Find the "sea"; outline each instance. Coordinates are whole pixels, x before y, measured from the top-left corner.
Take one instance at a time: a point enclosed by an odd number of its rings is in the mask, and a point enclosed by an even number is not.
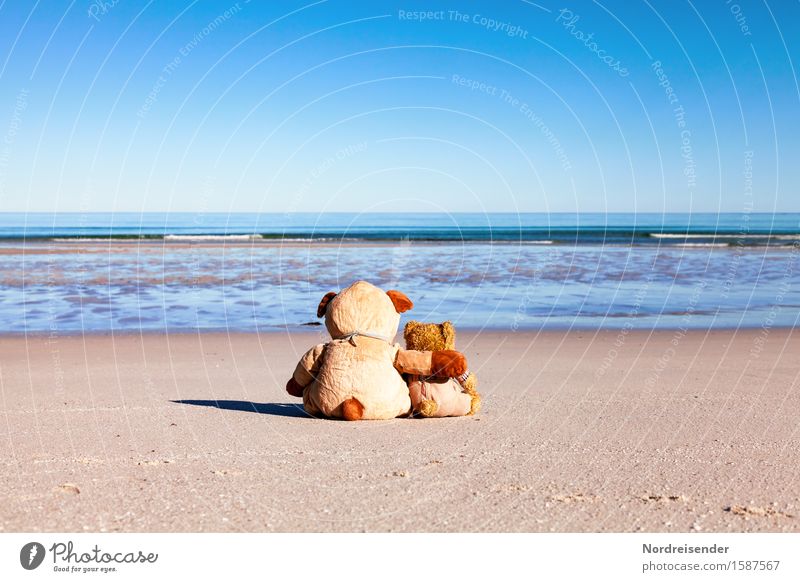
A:
[[[688,329],[797,327],[800,317],[800,213],[597,214],[593,213],[395,214],[309,214],[203,213],[0,213],[0,334],[50,334],[217,331],[250,332],[314,329],[320,324],[314,312],[321,297],[361,279],[408,294],[416,306],[403,318],[437,322],[449,320],[462,329],[521,330],[564,329]]]

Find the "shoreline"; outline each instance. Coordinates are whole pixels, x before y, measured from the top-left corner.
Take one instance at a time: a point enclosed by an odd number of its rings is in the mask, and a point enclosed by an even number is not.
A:
[[[196,332],[199,325],[204,331],[285,331],[314,321],[315,308],[322,295],[349,282],[366,278],[383,289],[400,288],[417,304],[414,316],[433,321],[453,320],[459,328],[512,330],[622,328],[700,329],[798,325],[795,308],[800,304],[795,288],[800,254],[793,251],[700,248],[643,250],[632,247],[566,247],[533,245],[461,246],[408,244],[380,247],[325,245],[227,247],[223,244],[173,247],[167,244],[26,246],[0,249],[0,329],[49,333],[53,327],[66,332],[133,330]]]
[[[401,419],[352,423],[310,418],[283,387],[300,356],[317,341],[307,333],[146,335],[19,338],[0,337],[1,422],[0,531],[114,531],[137,532],[180,531],[356,531],[487,532],[554,531],[679,532],[800,531],[800,496],[796,467],[800,465],[800,435],[798,431],[800,330],[741,331],[629,332],[620,345],[617,332],[458,332],[457,345],[478,377],[484,408],[478,416],[446,419]]]
[[[553,324],[541,328],[519,326],[515,328],[510,325],[502,327],[474,327],[461,325],[457,327],[458,335],[508,335],[523,334],[535,336],[546,335],[562,335],[570,333],[618,335],[622,333],[627,336],[642,335],[648,336],[665,334],[672,335],[678,333],[682,335],[714,333],[745,334],[777,331],[790,333],[794,331],[800,332],[800,326],[778,324],[774,325],[748,326],[721,325],[709,328],[700,325],[689,327],[669,326],[649,328],[638,328],[623,325],[599,327],[595,325],[565,325]],[[257,329],[225,329],[209,328],[205,329],[143,330],[128,329],[112,330],[62,331],[0,332],[0,339],[26,339],[72,338],[157,337],[167,336],[186,337],[204,336],[213,337],[244,336],[273,336],[327,334],[324,323],[314,324],[300,324],[283,328]],[[393,342],[402,343],[402,333],[403,321]]]

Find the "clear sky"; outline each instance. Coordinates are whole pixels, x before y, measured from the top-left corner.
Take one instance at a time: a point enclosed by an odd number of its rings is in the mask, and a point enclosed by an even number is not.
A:
[[[474,211],[800,211],[800,89],[800,2],[794,1],[529,2],[520,0],[486,2],[202,1],[146,2],[127,0],[53,2],[6,0],[0,3],[0,210],[17,211]]]

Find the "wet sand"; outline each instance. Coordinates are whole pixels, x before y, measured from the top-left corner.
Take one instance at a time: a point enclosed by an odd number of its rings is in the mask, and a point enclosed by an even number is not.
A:
[[[266,241],[254,244],[147,242],[96,241],[0,243],[0,270],[0,330],[34,333],[83,333],[190,331],[198,329],[250,333],[296,328],[314,319],[315,308],[323,294],[364,278],[385,289],[400,288],[416,303],[414,317],[433,321],[449,319],[460,327],[508,329],[513,322],[523,327],[578,325],[590,329],[615,328],[626,321],[638,329],[688,326],[697,329],[797,325],[800,281],[800,245],[783,247],[733,247],[661,245],[566,244],[488,243],[420,243],[403,240],[390,246],[360,242],[323,242],[287,244]]]
[[[317,333],[233,334],[0,338],[0,531],[545,531],[795,531],[800,529],[800,331],[776,330],[641,333],[637,332],[461,333],[458,339],[481,383],[485,406],[479,417],[351,423],[308,418],[283,388],[299,356],[317,341]]]

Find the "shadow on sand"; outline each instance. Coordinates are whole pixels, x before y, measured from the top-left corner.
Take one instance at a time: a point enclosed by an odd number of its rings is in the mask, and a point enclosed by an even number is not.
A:
[[[175,403],[218,408],[217,409],[256,413],[277,416],[301,418],[315,418],[307,414],[301,405],[282,403],[257,403],[249,401],[227,400],[199,400],[186,399],[182,400],[170,400]]]

